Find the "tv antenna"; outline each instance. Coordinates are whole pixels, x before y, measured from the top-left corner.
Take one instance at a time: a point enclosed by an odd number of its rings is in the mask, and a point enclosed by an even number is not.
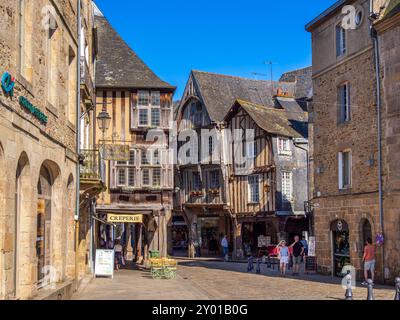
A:
[[[273,65],[277,64],[271,61],[266,61],[264,62],[265,64],[270,66],[270,75],[271,87],[271,91],[273,97],[275,93],[274,87],[273,76]]]

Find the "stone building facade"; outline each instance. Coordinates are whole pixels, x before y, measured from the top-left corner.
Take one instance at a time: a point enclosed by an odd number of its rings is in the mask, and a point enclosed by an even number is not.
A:
[[[399,162],[399,147],[400,99],[400,1],[396,0],[387,2],[387,7],[381,18],[375,25],[378,37],[382,79],[382,113],[385,120],[382,130],[384,147],[383,158],[385,176],[384,177],[384,208],[385,216],[384,227],[386,236],[385,247],[385,261],[389,268],[389,277],[398,276],[400,273],[400,228],[399,207],[400,209],[399,176],[400,171]]]
[[[361,277],[363,267],[362,260],[365,241],[370,238],[374,241],[382,231],[387,240],[385,244],[376,246],[376,260],[377,264],[376,277],[382,281],[393,277],[396,271],[396,264],[386,251],[386,246],[396,248],[396,225],[398,225],[398,215],[383,207],[384,216],[380,216],[379,195],[378,146],[376,78],[374,46],[370,34],[369,1],[339,1],[306,26],[307,30],[312,33],[313,63],[313,99],[312,103],[313,117],[313,201],[315,220],[316,248],[319,270],[324,273],[341,276],[344,266],[349,265],[355,267],[357,275]],[[343,28],[342,21],[346,18],[342,11],[344,5],[351,5],[355,8],[354,27]],[[391,180],[387,165],[383,164],[384,184]],[[390,151],[386,144],[390,139],[381,139],[384,152]],[[382,111],[381,128],[387,128],[386,117]],[[374,1],[374,7],[378,13],[383,2]],[[392,158],[391,154],[387,153],[382,160]],[[384,185],[384,202],[388,202]],[[386,221],[382,227],[381,220]]]
[[[74,220],[78,157],[76,153],[76,121],[77,65],[79,57],[77,38],[77,1],[67,1],[59,2],[42,0],[36,1],[27,0],[23,1],[0,1],[0,14],[2,22],[0,28],[0,72],[2,76],[2,88],[0,94],[0,166],[2,171],[0,185],[0,299],[24,299],[49,295],[54,291],[40,290],[53,283],[63,298],[71,292],[76,269]],[[84,1],[82,7],[86,8],[90,5]]]

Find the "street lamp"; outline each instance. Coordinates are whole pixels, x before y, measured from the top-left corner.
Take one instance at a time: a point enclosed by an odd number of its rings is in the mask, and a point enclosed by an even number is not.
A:
[[[105,133],[109,128],[111,120],[111,118],[109,114],[106,111],[102,110],[97,117],[99,129],[102,131],[102,142],[103,152],[103,156],[104,158],[105,146]]]

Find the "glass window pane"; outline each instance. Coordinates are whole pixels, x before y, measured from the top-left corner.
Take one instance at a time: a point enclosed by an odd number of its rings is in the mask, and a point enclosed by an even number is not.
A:
[[[151,125],[154,126],[160,126],[160,109],[158,108],[152,108],[151,111]]]
[[[148,109],[139,109],[139,125],[143,126],[147,126],[149,122],[148,115]]]
[[[142,184],[145,186],[149,186],[150,184],[150,174],[149,169],[143,169],[142,174]]]
[[[157,168],[156,168],[154,169],[153,170],[153,186],[158,187],[161,185],[161,169]]]
[[[160,92],[158,91],[153,91],[151,94],[151,105],[154,106],[160,106]]]
[[[118,185],[121,186],[125,186],[126,184],[126,170],[124,169],[118,169]]]
[[[140,91],[138,95],[138,105],[141,106],[148,106],[150,101],[149,94],[149,92],[145,91]]]
[[[135,169],[133,168],[129,168],[128,171],[128,185],[132,187],[135,185]]]

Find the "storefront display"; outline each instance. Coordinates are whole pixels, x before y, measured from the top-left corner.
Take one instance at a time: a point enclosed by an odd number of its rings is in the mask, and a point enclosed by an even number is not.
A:
[[[341,278],[342,274],[343,267],[350,264],[350,256],[349,233],[349,229],[347,223],[343,221],[339,220],[332,223],[331,227],[333,244],[333,254],[334,262],[333,260],[334,268],[334,274]]]

